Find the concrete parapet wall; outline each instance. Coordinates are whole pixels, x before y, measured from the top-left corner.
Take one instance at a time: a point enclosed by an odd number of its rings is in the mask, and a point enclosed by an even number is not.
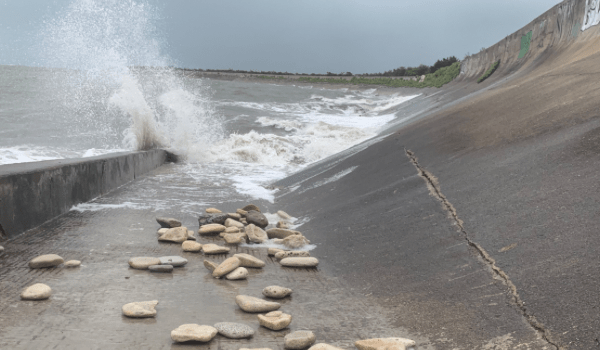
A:
[[[4,239],[11,238],[29,229],[36,227],[53,218],[69,211],[73,206],[103,195],[120,186],[133,180],[138,176],[148,172],[164,164],[167,158],[167,152],[163,150],[152,150],[140,152],[127,152],[80,159],[65,159],[37,162],[14,164],[0,166],[0,238]]]

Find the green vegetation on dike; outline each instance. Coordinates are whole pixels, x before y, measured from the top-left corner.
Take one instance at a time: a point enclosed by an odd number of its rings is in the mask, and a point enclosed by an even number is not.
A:
[[[500,62],[500,60],[499,60],[495,62],[490,66],[490,68],[476,81],[479,83],[483,82],[485,80],[494,73],[499,66]]]
[[[455,62],[452,65],[438,69],[434,73],[426,74],[423,82],[413,80],[395,79],[383,77],[377,78],[367,78],[354,76],[351,80],[324,78],[302,77],[298,79],[299,81],[313,83],[351,84],[358,85],[365,84],[376,85],[380,85],[392,87],[414,87],[418,88],[433,87],[437,87],[438,88],[454,80],[460,73],[460,62]]]

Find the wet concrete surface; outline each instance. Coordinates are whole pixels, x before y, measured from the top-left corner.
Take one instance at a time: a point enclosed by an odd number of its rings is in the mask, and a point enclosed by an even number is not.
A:
[[[351,349],[356,339],[386,336],[412,337],[421,343],[428,343],[423,337],[409,333],[389,322],[382,307],[359,291],[348,286],[342,278],[323,272],[322,268],[310,269],[284,268],[267,255],[267,248],[233,247],[229,254],[207,257],[200,253],[184,253],[179,244],[157,242],[158,225],[154,220],[157,215],[167,215],[182,219],[184,226],[197,232],[197,216],[193,212],[209,205],[232,211],[241,206],[232,202],[223,204],[205,203],[211,198],[208,187],[205,194],[193,191],[193,182],[184,190],[187,178],[169,175],[182,171],[180,166],[170,165],[161,168],[95,201],[84,212],[72,211],[10,241],[4,242],[5,252],[0,257],[0,349],[177,349],[197,348],[230,349],[265,347],[281,349],[285,335],[294,330],[309,329],[316,334],[318,342],[324,342]],[[293,319],[289,329],[275,332],[259,326],[257,315],[243,312],[234,302],[238,293],[262,298],[262,289],[270,285],[279,285],[294,289],[292,296],[281,300],[283,311],[292,315]],[[171,341],[170,332],[181,324],[192,323],[211,325],[222,321],[246,323],[256,330],[254,337],[246,340],[230,340],[219,335],[208,344],[194,343],[176,344]],[[267,263],[264,269],[249,269],[249,280],[231,281],[214,279],[203,265],[203,259],[219,262],[236,253],[253,254]],[[127,262],[131,256],[158,256],[181,255],[190,261],[185,267],[177,268],[170,274],[131,269]],[[80,268],[29,269],[28,261],[34,257],[46,253],[58,254],[66,260],[75,259],[83,261]],[[159,300],[156,319],[130,319],[121,315],[121,308],[126,302]],[[21,301],[18,294],[32,283],[46,283],[54,290],[51,299],[43,301]],[[223,242],[216,238],[199,237],[199,243]],[[324,267],[335,257],[319,257]],[[321,244],[319,237],[311,237],[315,243]],[[136,204],[123,207],[114,207],[124,203]],[[160,201],[151,202],[151,195]]]

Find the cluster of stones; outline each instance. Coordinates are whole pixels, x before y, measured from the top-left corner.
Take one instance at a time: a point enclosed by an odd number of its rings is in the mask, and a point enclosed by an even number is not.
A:
[[[60,256],[55,254],[47,254],[45,255],[38,256],[29,261],[29,267],[32,269],[47,268],[56,267],[62,264],[65,267],[79,267],[82,263],[77,260],[70,260],[64,263],[64,259]],[[44,300],[50,298],[53,290],[48,285],[41,283],[36,283],[25,288],[22,292],[20,296],[22,300]]]

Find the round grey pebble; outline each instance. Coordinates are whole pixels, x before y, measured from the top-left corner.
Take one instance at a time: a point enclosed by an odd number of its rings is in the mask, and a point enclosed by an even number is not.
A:
[[[220,334],[228,338],[234,339],[247,338],[254,336],[254,330],[249,326],[244,324],[228,322],[222,322],[214,325],[218,332]]]
[[[153,265],[148,268],[151,272],[172,272],[173,270],[173,266],[171,265]]]

